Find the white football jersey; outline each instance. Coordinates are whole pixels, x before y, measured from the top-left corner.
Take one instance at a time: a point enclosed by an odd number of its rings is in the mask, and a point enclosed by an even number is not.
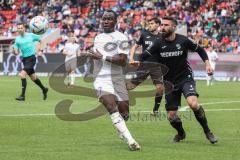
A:
[[[76,43],[66,43],[65,48],[64,46],[64,50],[68,51],[67,52],[67,54],[65,60],[66,61],[67,61],[73,58],[76,58],[77,56],[77,52],[78,54],[79,48],[80,46]]]
[[[129,53],[128,40],[127,36],[122,33],[118,31],[113,31],[115,32],[107,33],[102,33],[96,36],[95,38],[93,50],[95,51],[98,50],[102,55],[112,57],[115,55],[120,54],[125,54],[128,56]],[[112,76],[122,76],[123,74],[122,66],[116,65],[106,61],[102,60],[94,60],[94,76],[95,74],[96,78],[100,78],[111,79]]]
[[[207,54],[210,62],[214,63],[214,61],[215,63],[218,58],[218,56],[216,52],[214,51],[209,52],[208,50]]]

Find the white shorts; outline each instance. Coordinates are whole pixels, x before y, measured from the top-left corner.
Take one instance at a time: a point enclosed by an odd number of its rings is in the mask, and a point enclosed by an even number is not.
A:
[[[65,65],[66,71],[71,71],[69,70],[74,71],[77,67],[77,58],[73,58],[71,59],[70,59],[66,61],[65,60]]]
[[[129,100],[128,93],[127,91],[125,82],[123,78],[118,78],[113,80],[110,78],[96,78],[96,80],[94,82],[94,88],[96,89],[97,93],[97,97],[100,99],[103,95],[107,95],[112,94],[116,96],[116,101],[127,101]]]

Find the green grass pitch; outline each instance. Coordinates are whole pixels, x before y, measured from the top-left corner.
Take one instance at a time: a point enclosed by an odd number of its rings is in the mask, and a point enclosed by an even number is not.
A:
[[[127,145],[118,138],[116,131],[112,124],[109,116],[105,115],[95,119],[87,121],[65,121],[61,120],[54,115],[55,105],[63,99],[72,99],[74,102],[71,108],[71,112],[76,113],[87,111],[94,108],[99,104],[96,98],[92,98],[73,95],[66,95],[56,92],[50,88],[48,100],[43,102],[40,90],[29,78],[28,83],[25,102],[18,102],[13,99],[20,94],[21,83],[18,77],[6,77],[2,76],[0,80],[0,154],[1,160],[136,160],[155,160],[159,159],[166,160],[238,160],[240,156],[240,86],[239,82],[216,82],[214,86],[207,87],[204,81],[197,81],[197,87],[200,95],[199,101],[204,104],[210,127],[219,139],[219,143],[212,145],[206,139],[192,112],[186,111],[180,113],[183,118],[183,122],[187,135],[185,140],[174,145],[170,141],[175,134],[175,130],[172,129],[165,117],[164,100],[161,104],[162,118],[153,119],[148,112],[143,112],[152,110],[154,98],[137,98],[135,106],[130,106],[131,114],[131,118],[127,123],[129,129],[141,146],[142,150],[135,152],[129,151]],[[152,84],[138,87],[138,91],[153,89]],[[77,78],[77,85],[92,87],[90,83],[86,83]],[[48,84],[48,78],[41,78],[44,84]],[[183,101],[183,107],[187,104]]]

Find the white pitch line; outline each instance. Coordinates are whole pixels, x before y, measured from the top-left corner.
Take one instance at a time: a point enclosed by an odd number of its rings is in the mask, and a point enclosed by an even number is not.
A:
[[[225,104],[236,103],[240,103],[240,101],[224,101],[220,102],[213,102],[203,103],[200,105],[210,105],[221,104]],[[187,111],[188,108],[189,110],[189,106],[183,106],[185,107],[181,107],[178,111]]]
[[[13,115],[15,114],[11,115],[10,114],[8,115],[0,115],[0,117],[31,117],[46,116],[56,116],[56,114],[21,114]],[[228,111],[240,111],[240,109],[233,109],[229,108],[231,109],[205,109],[206,112],[213,112]],[[130,114],[133,113],[150,113],[150,111],[131,111]],[[185,111],[180,111],[183,112]],[[163,112],[165,112],[164,110]]]
[[[56,116],[56,114],[10,114],[8,115],[0,115],[0,117],[29,117],[46,116]],[[200,105],[207,105],[222,104],[239,103],[240,103],[240,101],[223,101],[221,102],[213,102],[203,103]],[[212,111],[216,112],[217,111],[240,111],[240,107],[239,109],[237,108],[233,109],[233,108],[222,109],[218,108],[220,109],[206,109],[204,110],[210,112]],[[183,111],[181,112],[187,111],[187,110],[189,107],[190,106],[185,106],[181,108],[177,111]],[[150,111],[132,111],[129,113],[150,113]]]
[[[212,111],[216,112],[214,111],[240,111],[240,109],[206,109],[204,110],[209,112],[210,111],[211,112]]]
[[[10,114],[8,115],[0,115],[0,117],[27,117],[30,116],[28,117],[37,116],[56,116],[56,114]]]

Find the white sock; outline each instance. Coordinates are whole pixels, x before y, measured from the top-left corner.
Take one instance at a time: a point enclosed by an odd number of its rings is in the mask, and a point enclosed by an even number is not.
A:
[[[214,81],[213,75],[211,75],[210,84],[211,85],[213,85],[213,81]]]
[[[70,85],[70,75],[67,75],[67,85]]]
[[[70,84],[73,85],[74,85],[75,81],[75,73],[71,73],[70,76]]]
[[[210,78],[211,80],[210,76],[207,75],[206,80],[207,78],[207,86],[211,85],[210,84]]]
[[[132,136],[127,127],[124,120],[120,114],[118,113],[120,112],[116,112],[110,115],[110,116],[114,125],[117,129],[124,137],[125,138],[126,138],[129,144],[131,144],[135,142],[135,141]]]

